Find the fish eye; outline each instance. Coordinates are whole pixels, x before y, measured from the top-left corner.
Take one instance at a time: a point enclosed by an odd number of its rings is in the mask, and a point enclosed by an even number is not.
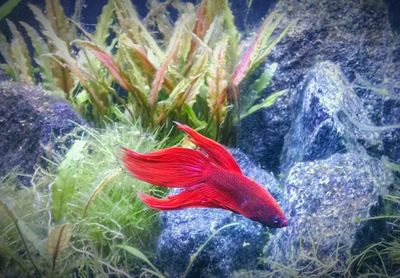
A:
[[[277,225],[280,224],[280,218],[277,216],[276,215],[273,219],[273,224]]]

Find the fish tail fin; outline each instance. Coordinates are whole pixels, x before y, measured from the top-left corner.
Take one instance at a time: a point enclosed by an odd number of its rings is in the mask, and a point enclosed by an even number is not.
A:
[[[145,154],[138,153],[128,149],[123,148],[122,160],[125,166],[133,176],[146,182],[159,186],[169,187],[186,188],[204,182],[207,178],[209,174],[210,163],[207,161],[207,157],[199,151],[177,147],[173,147]]]

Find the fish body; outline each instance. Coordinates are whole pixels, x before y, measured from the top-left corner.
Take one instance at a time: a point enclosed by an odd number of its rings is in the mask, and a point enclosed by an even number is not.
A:
[[[287,225],[287,221],[282,210],[277,202],[269,192],[256,182],[244,175],[232,172],[222,169],[216,168],[210,178],[209,184],[212,184],[226,194],[237,206],[229,210],[231,210],[253,220],[264,224],[271,227],[283,227]]]
[[[195,207],[222,208],[239,214],[270,227],[278,228],[285,227],[288,223],[282,210],[272,195],[260,185],[243,174],[238,164],[229,152],[220,144],[198,133],[186,125],[177,124],[177,127],[187,133],[191,141],[199,147],[199,149],[190,149],[178,147],[173,147],[145,154],[141,154],[128,149],[124,149],[122,160],[126,167],[132,175],[139,179],[159,186],[180,188],[184,189],[180,193],[159,199],[143,193],[138,194],[142,201],[150,207],[159,210],[174,210]]]

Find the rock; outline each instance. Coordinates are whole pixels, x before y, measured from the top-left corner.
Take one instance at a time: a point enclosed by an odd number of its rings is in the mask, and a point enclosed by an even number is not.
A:
[[[340,70],[338,66],[330,62],[320,62],[307,75],[304,82],[298,88],[295,92],[292,106],[297,108],[292,112],[295,118],[291,128],[286,139],[283,154],[281,167],[284,173],[297,161],[310,161],[327,158],[333,154],[338,152],[342,153],[355,150],[359,148],[361,143],[366,150],[382,149],[382,143],[378,133],[360,128],[358,126],[368,125],[372,124],[367,115],[362,105],[361,101],[349,85]]]
[[[265,230],[261,224],[252,221],[240,215],[221,209],[187,209],[161,213],[162,231],[157,244],[157,262],[160,267],[169,277],[180,277],[185,272],[192,254],[199,250],[200,246],[206,242],[214,232],[225,225],[232,223],[238,223],[238,225],[226,228],[213,237],[199,254],[194,262],[188,277],[229,277],[233,271],[242,268],[250,268],[254,267],[266,241]],[[268,187],[277,196],[279,189],[277,182],[272,176],[256,167],[244,154],[235,149],[234,153],[245,174]]]
[[[274,105],[244,119],[236,126],[238,138],[238,146],[254,161],[262,164],[262,167],[277,174],[280,169],[281,159],[280,159],[283,147],[285,136],[290,128],[290,113],[289,98],[290,94],[288,93],[278,98],[274,104]]]
[[[40,161],[45,152],[44,146],[48,146],[52,145],[51,149],[54,150],[61,146],[55,142],[68,133],[76,126],[72,121],[82,124],[84,122],[78,114],[63,100],[56,97],[48,96],[39,88],[8,81],[4,81],[0,83],[0,93],[2,97],[2,101],[0,105],[0,123],[2,127],[0,131],[0,155],[2,158],[0,161],[0,175],[4,175],[17,167],[19,173],[23,173],[28,175],[33,173],[35,165]],[[24,176],[20,179],[25,185],[29,185],[29,178]]]
[[[285,200],[283,207],[289,218],[289,227],[280,230],[272,236],[266,249],[266,255],[272,262],[272,269],[275,262],[284,265],[291,265],[292,269],[303,269],[298,274],[315,272],[320,275],[324,273],[329,276],[345,264],[351,251],[359,251],[368,244],[378,241],[388,233],[385,220],[376,220],[357,223],[357,219],[361,219],[381,213],[383,205],[379,197],[393,182],[392,173],[383,166],[382,162],[361,153],[350,152],[345,154],[335,154],[327,159],[308,162],[297,162],[290,170],[285,182]],[[310,258],[318,259],[321,264],[311,262]]]
[[[9,81],[11,79],[0,67],[0,82],[5,81]]]
[[[294,89],[303,82],[305,77],[315,64],[324,61],[331,61],[338,64],[345,77],[358,95],[372,124],[380,126],[389,122],[385,110],[393,108],[393,100],[399,108],[400,88],[400,38],[392,29],[389,23],[398,20],[399,16],[393,13],[399,9],[399,1],[383,0],[359,0],[351,1],[341,0],[337,1],[323,0],[319,1],[309,0],[300,1],[282,0],[271,10],[285,14],[283,21],[280,25],[282,28],[291,21],[296,21],[296,23],[268,57],[267,64],[278,62],[278,69],[273,79],[272,86],[265,92],[265,96],[273,92],[285,89]],[[263,168],[276,171],[276,154],[282,151],[283,139],[291,124],[291,119],[282,113],[290,114],[295,107],[286,98],[286,104],[279,103],[279,107],[285,107],[280,114],[278,109],[266,109],[251,116],[239,128],[240,138],[238,147],[244,149],[250,158],[261,164]],[[384,142],[383,154],[390,156],[393,161],[400,161],[397,150],[392,154],[392,148],[399,149],[400,139],[398,132],[390,131],[381,137]],[[269,121],[275,117],[279,117],[280,121],[273,121],[273,128],[269,128]],[[377,155],[381,154],[382,149],[372,149]],[[396,122],[391,120],[391,124],[399,124],[399,118]],[[269,138],[273,139],[273,144],[270,143]],[[253,149],[249,144],[253,143]]]
[[[280,88],[289,85],[292,89],[301,81],[306,73],[317,63],[321,61],[330,60],[339,64],[346,77],[349,81],[359,83],[367,80],[372,86],[378,87],[392,83],[392,87],[388,89],[395,93],[399,93],[400,74],[397,70],[399,63],[399,38],[391,29],[388,8],[384,0],[358,0],[349,2],[344,0],[334,1],[324,0],[316,2],[312,0],[296,1],[285,0],[278,3],[274,10],[285,14],[283,25],[293,20],[297,21],[289,33],[270,55],[269,62],[279,62],[279,69],[274,79],[274,85]]]
[[[388,7],[389,17],[392,29],[398,32],[400,31],[400,6],[398,1],[396,0],[385,0],[386,3]]]
[[[400,163],[400,127],[399,129],[400,121],[400,98],[398,99],[387,100],[383,108],[383,112],[384,116],[382,118],[382,123],[381,121],[382,126],[397,126],[397,128],[385,130],[382,133],[382,138],[384,151],[383,153],[391,160],[396,163]]]

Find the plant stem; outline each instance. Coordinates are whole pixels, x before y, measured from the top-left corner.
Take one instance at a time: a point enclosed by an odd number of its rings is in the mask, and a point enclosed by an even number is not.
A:
[[[16,220],[14,223],[14,224],[21,239],[23,245],[26,251],[28,258],[32,264],[38,277],[41,277],[40,271],[39,270],[32,258],[32,257],[28,248],[25,240],[18,224]]]
[[[221,231],[229,227],[236,226],[240,224],[238,223],[231,223],[226,225],[225,225],[220,228],[209,237],[199,248],[195,253],[190,256],[190,260],[188,265],[182,277],[184,278],[188,277],[188,275],[192,268],[192,266],[197,257],[205,247],[211,239]]]

